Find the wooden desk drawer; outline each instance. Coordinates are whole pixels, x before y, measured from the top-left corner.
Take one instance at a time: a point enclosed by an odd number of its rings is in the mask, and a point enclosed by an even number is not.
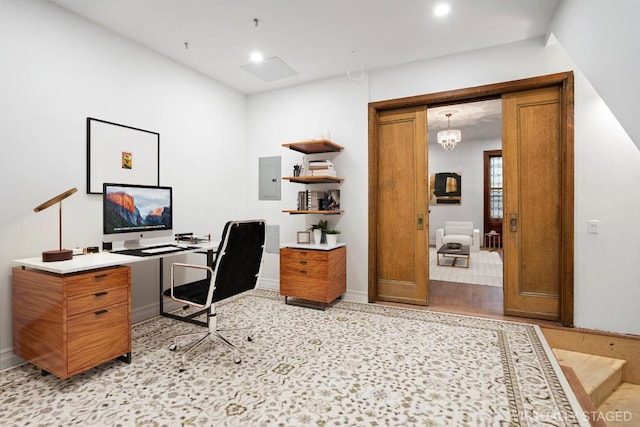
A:
[[[101,289],[93,293],[87,293],[68,299],[67,306],[67,315],[72,316],[90,311],[97,311],[108,306],[120,303],[124,303],[128,302],[129,293],[129,289],[126,284],[107,287],[103,284]]]
[[[66,280],[67,287],[66,291],[69,298],[84,294],[93,294],[101,292],[107,287],[122,285],[128,286],[130,279],[130,267],[114,268],[94,271],[73,276]]]
[[[128,302],[107,307],[103,309],[82,314],[68,318],[68,371],[70,375],[113,359],[130,351],[130,334],[129,307]]]

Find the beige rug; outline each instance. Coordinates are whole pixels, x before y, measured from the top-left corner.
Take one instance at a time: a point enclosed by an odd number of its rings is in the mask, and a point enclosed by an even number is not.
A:
[[[471,253],[470,264],[469,268],[451,267],[453,257],[441,257],[441,266],[437,266],[437,254],[435,248],[430,248],[430,255],[429,278],[435,280],[464,283],[490,286],[503,287],[503,263],[498,253],[483,250]],[[455,265],[465,265],[465,260],[459,259]]]
[[[23,426],[77,425],[84,426],[491,426],[574,426],[587,424],[537,326],[369,304],[340,302],[325,311],[287,305],[273,292],[258,289],[217,307],[221,324],[233,320],[254,322],[255,340],[248,343],[241,333],[228,335],[240,344],[245,356],[241,364],[235,365],[228,350],[220,344],[205,345],[189,357],[185,372],[179,372],[182,348],[173,353],[167,349],[174,334],[200,328],[161,317],[133,326],[133,359],[130,365],[115,360],[67,380],[41,375],[38,369],[29,363],[0,373],[0,425]]]

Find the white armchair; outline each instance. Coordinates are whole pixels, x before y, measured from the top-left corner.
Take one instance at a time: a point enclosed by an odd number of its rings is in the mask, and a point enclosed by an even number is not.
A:
[[[436,230],[436,249],[439,249],[443,244],[452,243],[460,243],[463,245],[470,245],[470,252],[478,252],[480,249],[480,234],[479,229],[474,229],[472,221],[445,221],[444,228],[440,228]]]

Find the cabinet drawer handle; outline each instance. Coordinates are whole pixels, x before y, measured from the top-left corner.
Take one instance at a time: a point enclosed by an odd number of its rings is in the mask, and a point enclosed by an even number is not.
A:
[[[307,271],[305,270],[300,270],[299,272],[302,274],[307,274]]]
[[[301,259],[300,264],[305,265],[307,264],[307,261],[306,260],[302,260]]]
[[[108,293],[107,291],[104,291],[100,292],[94,294],[95,297],[99,297],[107,295]]]
[[[105,273],[103,274],[99,274],[94,276],[95,279],[101,279],[109,276],[107,275],[109,274]]]
[[[95,312],[96,317],[97,316],[102,315],[108,313],[108,310],[104,309],[105,310],[102,310]]]
[[[305,251],[300,251],[299,254],[303,256],[306,256],[307,254],[307,252]]]

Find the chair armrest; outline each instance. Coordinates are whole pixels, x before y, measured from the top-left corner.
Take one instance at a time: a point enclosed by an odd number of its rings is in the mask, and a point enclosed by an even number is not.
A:
[[[479,229],[474,229],[473,232],[473,241],[472,250],[476,252],[478,252],[480,249],[480,233]]]
[[[207,308],[211,303],[210,299],[212,295],[212,291],[211,288],[214,276],[214,272],[212,268],[208,266],[199,265],[195,264],[177,263],[172,263],[170,271],[170,276],[171,298],[176,301],[186,304],[201,308]],[[188,269],[207,270],[210,278],[209,289],[209,298],[207,298],[207,303],[203,305],[196,303],[192,301],[184,300],[179,298],[174,295],[175,281],[174,270],[176,267]]]
[[[436,249],[439,249],[442,245],[442,240],[444,236],[444,228],[438,228],[436,231]]]

